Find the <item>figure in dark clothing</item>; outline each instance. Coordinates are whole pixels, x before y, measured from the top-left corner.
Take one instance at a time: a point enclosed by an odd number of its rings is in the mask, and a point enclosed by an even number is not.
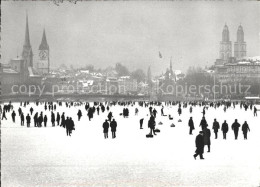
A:
[[[140,129],[144,129],[142,127],[144,119],[143,117],[141,120],[140,118]]]
[[[112,138],[116,138],[116,133],[117,123],[114,118],[113,120],[110,124],[112,134]]]
[[[22,112],[21,108],[19,107],[18,111],[19,115],[20,116]]]
[[[82,114],[81,110],[78,110],[78,114],[77,112],[78,118],[78,120],[79,122],[82,116]]]
[[[44,119],[44,127],[48,126],[47,125],[47,116],[45,114]]]
[[[193,109],[191,105],[190,109],[190,113],[192,113]]]
[[[156,117],[157,111],[154,107],[153,111],[153,115],[155,119]]]
[[[152,114],[152,107],[150,105],[149,110],[151,116]]]
[[[138,111],[139,112],[137,107],[136,109],[135,107],[135,115],[138,115]]]
[[[179,117],[182,113],[182,110],[179,106],[178,111]]]
[[[99,116],[100,107],[98,105],[97,109],[97,113]]]
[[[194,123],[192,117],[190,117],[188,124],[190,128],[189,133],[191,136],[192,134],[192,130],[196,129],[194,127]]]
[[[213,128],[215,135],[215,139],[217,139],[218,135],[218,130],[220,127],[219,123],[215,118],[213,124],[212,130]]]
[[[34,126],[37,127],[38,125],[38,111],[34,116]]]
[[[127,108],[126,107],[125,112],[126,118],[128,118],[129,114],[129,109]]]
[[[148,128],[150,128],[150,134],[154,133],[152,134],[156,135],[155,130],[155,120],[153,116],[151,116],[148,122]]]
[[[29,115],[28,113],[26,117],[27,127],[30,127],[31,119],[31,117]]]
[[[229,129],[227,122],[226,124],[226,119],[222,125],[221,129],[223,133],[223,139],[226,139],[226,135]]]
[[[6,111],[4,110],[3,109],[2,120],[5,118],[5,120],[7,120],[6,115]]]
[[[211,134],[210,128],[209,130],[206,126],[203,130],[204,145],[207,145],[208,149],[208,152],[210,152],[210,148],[211,142],[210,140]]]
[[[107,118],[103,124],[103,131],[105,139],[108,138],[108,134],[109,124]]]
[[[200,121],[200,125],[202,129],[202,130],[208,126],[207,123],[207,122],[204,116],[203,115],[201,122]]]
[[[201,131],[200,130],[199,135],[196,136],[196,141],[195,139],[196,146],[196,150],[194,155],[193,156],[196,161],[196,158],[199,154],[200,158],[201,159],[205,159],[203,158],[204,148],[204,144],[203,131]]]
[[[101,107],[102,114],[103,113],[105,112],[105,108],[103,104]]]
[[[57,118],[56,116],[57,126],[59,126],[60,122],[60,115],[58,111],[57,114]]]
[[[55,125],[55,115],[52,111],[51,113],[51,121],[53,128]]]
[[[234,132],[235,138],[235,140],[237,140],[238,134],[239,129],[240,125],[237,121],[237,119],[235,119],[235,121],[232,125],[231,127]]]
[[[250,131],[249,127],[247,123],[247,122],[246,120],[242,126],[242,129],[245,141],[247,139],[247,135],[248,131]]]
[[[65,116],[64,111],[61,116],[61,122],[60,126],[64,127],[64,129],[66,125],[65,124]]]
[[[21,126],[24,126],[24,114],[22,112],[20,116],[21,122]]]
[[[66,129],[66,133],[68,137],[70,134],[70,124],[69,117],[67,117],[65,121],[64,119],[64,126]]]
[[[31,106],[30,110],[31,116],[33,112],[33,108]]]
[[[38,127],[42,127],[43,117],[42,111],[40,115],[38,118],[38,123],[39,123]]]
[[[15,123],[15,118],[16,114],[14,110],[12,113],[12,115],[11,113],[13,123]]]
[[[91,108],[88,109],[88,114],[87,114],[89,118],[89,120],[90,122],[93,117],[93,109]]]
[[[254,116],[257,116],[257,109],[254,105]]]
[[[164,107],[162,107],[161,110],[161,116],[164,116]]]
[[[69,127],[68,125],[69,131],[69,136],[71,136],[72,130],[75,130],[75,126],[74,122],[70,116],[69,121]]]
[[[205,113],[205,107],[204,107],[202,112],[203,116],[204,118],[205,116],[206,111]]]
[[[112,112],[109,112],[108,117],[108,119],[111,123],[111,118],[113,117]]]

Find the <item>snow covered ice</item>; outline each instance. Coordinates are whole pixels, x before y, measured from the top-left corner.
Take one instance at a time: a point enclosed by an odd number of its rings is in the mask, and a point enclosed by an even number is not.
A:
[[[33,102],[25,108],[21,107],[26,117],[31,105],[34,109],[34,113],[41,111],[48,116],[47,127],[38,128],[34,126],[32,117],[31,127],[27,128],[25,119],[25,126],[20,126],[20,118],[17,111],[21,103],[13,103],[16,114],[16,123],[12,123],[11,112],[7,114],[7,120],[1,120],[1,182],[3,187],[35,187],[50,186],[54,187],[79,186],[121,186],[125,187],[129,186],[197,186],[201,187],[205,186],[256,187],[260,185],[260,117],[254,117],[251,110],[241,110],[238,104],[235,109],[229,108],[225,114],[222,107],[215,109],[210,107],[206,112],[206,119],[211,130],[211,152],[207,154],[207,148],[204,149],[204,160],[194,160],[193,156],[195,149],[195,137],[201,129],[199,125],[202,117],[202,107],[193,107],[193,113],[189,114],[189,107],[182,110],[180,118],[177,113],[177,106],[164,107],[164,113],[174,117],[171,121],[167,118],[160,115],[161,106],[154,106],[158,112],[156,119],[156,127],[162,131],[152,138],[145,137],[150,131],[147,126],[149,108],[136,106],[129,107],[130,115],[127,119],[119,115],[123,111],[124,106],[111,106],[110,110],[117,122],[117,137],[112,140],[112,134],[109,128],[109,139],[104,139],[102,124],[107,117],[108,112],[100,113],[99,117],[95,112],[93,120],[89,121],[84,105],[69,108],[57,106],[57,110],[61,115],[64,111],[66,116],[72,117],[76,125],[71,137],[66,135],[66,130],[61,127],[51,127],[50,117],[50,110],[44,111],[44,105],[36,106]],[[243,139],[243,134],[240,126],[238,140],[235,140],[231,126],[236,117],[241,126],[246,119],[250,128],[247,141]],[[214,138],[212,126],[215,117],[221,125],[226,119],[230,129],[227,134],[227,140],[223,140],[222,130],[218,131],[218,139]],[[192,115],[195,127],[193,135],[189,135],[188,120]],[[79,122],[77,116],[78,108],[84,114]],[[144,117],[143,129],[140,129],[139,120]],[[135,116],[135,107],[139,107],[139,114]],[[176,127],[169,127],[173,122]],[[178,122],[179,118],[183,122]],[[161,121],[162,125],[157,124]]]

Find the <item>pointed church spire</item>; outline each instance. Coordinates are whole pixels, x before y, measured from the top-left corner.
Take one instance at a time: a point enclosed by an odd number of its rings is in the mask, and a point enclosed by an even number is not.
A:
[[[28,16],[27,11],[26,14],[26,26],[25,35],[25,39],[24,46],[29,47],[31,46],[30,43],[29,31]]]
[[[41,43],[39,47],[39,50],[49,50],[49,47],[47,41],[45,31],[45,27],[44,29]]]
[[[32,48],[30,43],[29,30],[28,15],[26,11],[26,22],[25,37],[25,41],[23,47],[22,57],[25,61],[25,67],[29,67],[33,67],[33,55]],[[24,68],[26,69],[28,68]]]

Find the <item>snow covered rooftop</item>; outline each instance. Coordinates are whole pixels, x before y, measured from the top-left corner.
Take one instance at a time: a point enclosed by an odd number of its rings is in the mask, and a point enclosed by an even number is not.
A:
[[[242,62],[238,62],[238,64],[250,64],[252,62],[244,61],[240,61]]]
[[[10,73],[14,74],[18,73],[18,72],[10,68],[4,68],[3,71],[5,73]]]

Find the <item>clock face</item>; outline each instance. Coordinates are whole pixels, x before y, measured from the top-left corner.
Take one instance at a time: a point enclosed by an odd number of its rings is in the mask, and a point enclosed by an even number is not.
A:
[[[47,59],[47,51],[40,51],[39,56],[41,60],[43,60]]]

